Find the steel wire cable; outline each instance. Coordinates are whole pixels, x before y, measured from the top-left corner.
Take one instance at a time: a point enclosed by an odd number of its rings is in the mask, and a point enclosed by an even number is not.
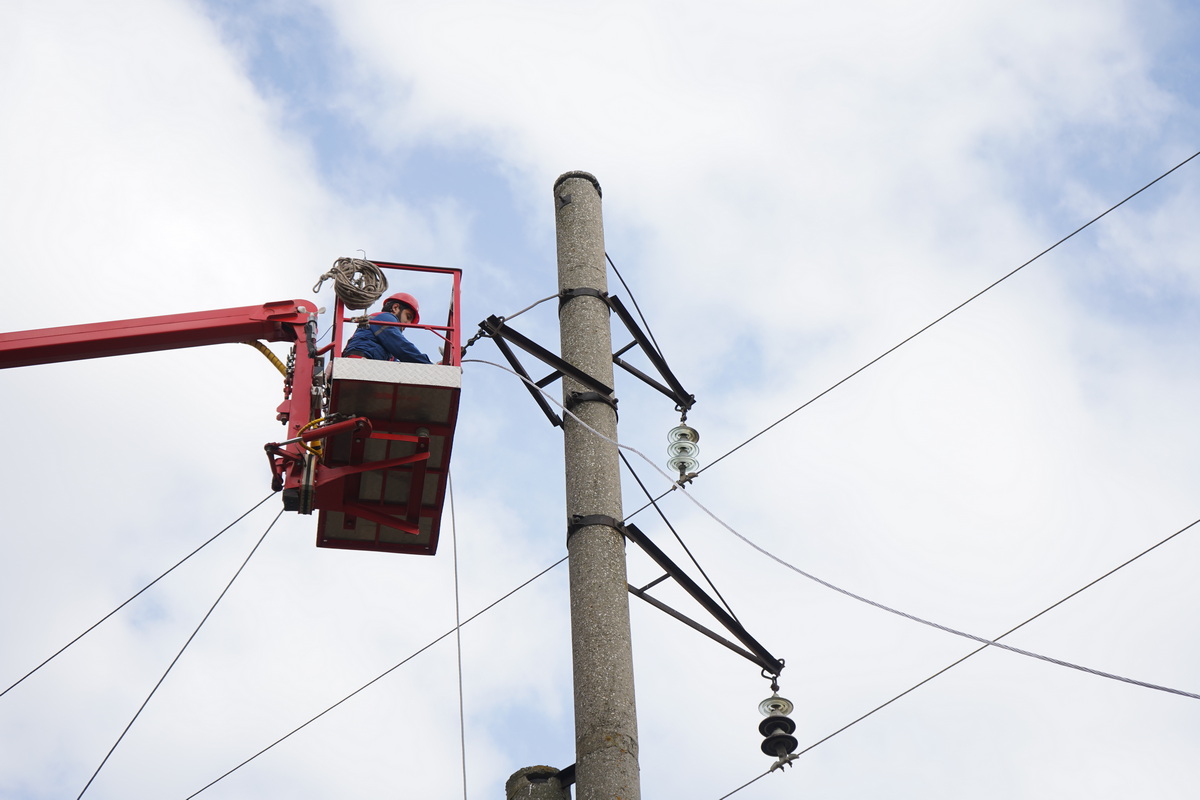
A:
[[[931,621],[862,596],[824,580],[793,565],[757,544],[739,532],[698,501],[686,488],[681,481],[672,481],[673,489],[679,489],[695,505],[708,516],[746,544],[779,564],[816,583],[851,598],[909,620],[973,641],[1100,677],[1195,699],[1200,699],[1200,694],[1193,693],[1106,672],[1008,645]],[[464,359],[462,363],[484,363],[510,373],[536,389],[586,429],[602,439],[620,448],[636,454],[648,463],[652,468],[669,481],[670,477],[645,455],[636,449],[619,443],[594,429],[532,381],[501,365],[478,359]]]
[[[333,279],[335,293],[347,308],[354,310],[366,309],[388,290],[388,282],[382,270],[374,263],[365,259],[343,257],[336,260],[330,270],[323,274],[313,288],[314,293],[318,293],[325,280]]]
[[[498,317],[502,323],[506,323],[543,303],[561,296],[561,292],[548,296],[540,299],[512,314]],[[479,339],[489,335],[481,326],[476,333],[460,348],[460,356]]]
[[[561,296],[561,293],[557,293],[540,299],[516,312],[506,316],[500,317],[500,319],[506,322],[511,320],[521,315],[543,303]]]
[[[460,743],[464,800],[467,800],[467,761],[465,747],[465,715],[463,681],[460,598],[457,541],[457,531],[454,500],[454,494],[451,474],[447,470],[447,491],[450,509],[452,554],[453,558],[456,648],[459,703]]]
[[[1167,177],[1200,155],[1198,151],[1171,168],[1040,252],[1028,260],[929,323],[783,416],[746,440],[720,456],[696,473],[702,473],[782,423],[817,400],[836,389],[963,308],[1039,259]]]
[[[638,315],[646,329],[646,331],[659,356],[663,356],[661,348],[657,342],[650,328],[649,324],[641,310],[632,291],[621,275],[615,264],[606,251],[604,256],[628,294]]]
[[[718,800],[725,800],[756,782],[769,774],[771,770],[764,772],[751,780],[719,798]]]
[[[565,556],[538,573],[457,625],[426,644],[393,666],[319,713],[221,775],[189,796],[184,800],[190,800],[273,748],[327,714],[454,633],[462,626],[470,623],[502,602],[534,582],[566,561]]]
[[[251,559],[284,512],[282,508],[268,526],[198,625],[185,642],[133,716],[80,792],[77,799],[82,797],[98,775],[113,753],[184,653]]]
[[[979,653],[987,649],[988,645],[984,644],[942,668],[895,696],[795,753],[795,758],[805,754],[904,697]],[[1200,518],[1173,533],[1054,603],[992,640],[997,641],[1004,638],[1032,622],[1113,574],[1156,549],[1200,523]],[[718,799],[724,800],[769,773],[769,771]]]
[[[71,640],[3,691],[0,695],[2,697],[80,640],[154,585],[218,538],[272,497],[274,492],[265,497],[245,512],[152,581],[109,612]]]

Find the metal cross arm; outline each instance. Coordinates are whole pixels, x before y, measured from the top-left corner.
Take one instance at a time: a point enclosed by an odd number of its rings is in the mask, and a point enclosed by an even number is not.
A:
[[[503,339],[519,347],[558,371],[599,393],[611,396],[614,390],[602,382],[506,325],[502,319],[493,315],[479,325],[494,338]]]
[[[634,524],[624,525],[625,536],[635,543],[745,647],[747,652],[709,630],[646,595],[645,591],[628,587],[631,593],[663,610],[697,630],[723,644],[764,669],[769,674],[777,675],[784,669],[784,662],[774,656],[745,630],[741,624],[722,608],[697,584],[685,573]]]
[[[506,325],[503,319],[494,315],[480,323],[480,328],[496,342],[497,346],[516,372],[524,378],[526,388],[552,424],[561,428],[562,421],[535,386],[544,387],[564,374],[590,388],[615,407],[614,389],[607,385]],[[534,382],[508,345],[510,342],[553,368],[555,372],[543,380]]]
[[[668,388],[620,359],[619,356],[631,348],[632,344],[623,348],[613,356],[613,362],[674,400],[681,411],[688,411],[696,402],[694,396],[686,392],[657,349],[641,329],[617,296],[612,296],[607,299],[608,305],[619,317],[651,363],[667,383]]]

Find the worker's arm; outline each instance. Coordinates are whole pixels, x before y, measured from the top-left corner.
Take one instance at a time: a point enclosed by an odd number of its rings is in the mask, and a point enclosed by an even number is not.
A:
[[[370,325],[377,339],[392,356],[399,361],[431,364],[431,360],[414,346],[404,335],[401,328],[397,327],[381,325]],[[395,316],[387,312],[374,315],[373,319],[386,322],[400,322]]]

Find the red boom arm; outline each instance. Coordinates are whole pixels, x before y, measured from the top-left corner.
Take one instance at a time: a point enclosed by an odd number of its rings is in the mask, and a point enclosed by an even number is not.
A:
[[[0,368],[7,368],[215,344],[254,341],[297,341],[297,332],[318,311],[312,302],[301,300],[287,300],[255,306],[5,333],[0,333]]]

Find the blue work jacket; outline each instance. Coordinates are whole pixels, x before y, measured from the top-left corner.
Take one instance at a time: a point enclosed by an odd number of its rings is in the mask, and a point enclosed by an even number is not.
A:
[[[368,358],[378,360],[390,360],[428,364],[432,361],[417,349],[404,335],[401,328],[383,325],[367,325],[359,328],[346,343],[343,353],[359,353]],[[385,322],[400,322],[395,315],[384,311],[371,315],[370,319]]]

